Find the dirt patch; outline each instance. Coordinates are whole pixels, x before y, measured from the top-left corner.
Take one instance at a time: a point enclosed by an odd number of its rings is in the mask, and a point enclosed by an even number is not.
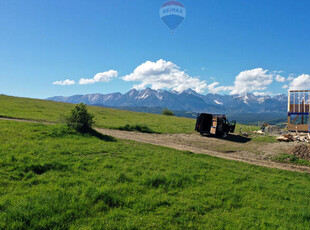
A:
[[[310,146],[305,144],[301,144],[296,146],[290,150],[290,154],[295,156],[301,159],[310,160]]]
[[[266,133],[273,136],[277,136],[282,135],[286,133],[284,129],[280,127],[272,125],[270,125],[265,128],[265,133]]]
[[[260,166],[285,170],[310,173],[310,167],[306,166],[295,165],[290,163],[281,163],[272,161],[272,156],[274,156],[284,152],[288,152],[291,147],[296,145],[293,143],[255,143],[251,141],[240,141],[238,135],[234,135],[228,139],[221,139],[201,136],[197,133],[187,134],[150,134],[103,129],[96,129],[97,131],[106,135],[110,135],[120,139],[132,140],[134,141],[172,148],[179,150],[200,154],[205,154],[230,160],[238,161]]]

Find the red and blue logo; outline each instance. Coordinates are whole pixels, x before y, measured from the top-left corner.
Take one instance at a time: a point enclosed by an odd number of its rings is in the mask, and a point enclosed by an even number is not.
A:
[[[160,11],[160,17],[163,21],[170,29],[174,31],[178,26],[182,23],[186,16],[186,8],[180,2],[176,1],[168,1],[161,6]]]

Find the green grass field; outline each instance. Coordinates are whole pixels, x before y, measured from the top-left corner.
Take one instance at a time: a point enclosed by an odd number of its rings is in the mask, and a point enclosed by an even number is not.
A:
[[[0,120],[0,229],[254,229],[308,229],[310,225],[310,176],[306,174],[264,168],[202,155],[127,141],[117,140],[104,136],[81,135],[57,125],[49,125]]]
[[[90,112],[95,115],[96,126],[101,128],[118,129],[122,129],[126,126],[144,126],[148,128],[153,132],[160,133],[190,133],[194,131],[196,119],[183,118],[146,113],[140,113],[114,109],[91,106],[87,106]],[[61,121],[61,115],[67,114],[74,105],[72,104],[55,102],[43,100],[24,98],[15,97],[0,95],[0,116],[5,117],[27,119],[32,120],[52,122],[57,122]],[[237,124],[236,131],[238,133],[241,127],[243,132],[250,132],[258,129],[258,127]]]
[[[194,119],[175,117],[160,115],[145,113],[140,113],[92,106],[87,106],[90,112],[95,115],[96,126],[102,128],[116,128],[123,127],[127,125],[146,125],[155,132],[162,133],[189,133],[193,131],[195,123]],[[33,99],[25,98],[12,97],[0,95],[0,116],[7,117],[18,118],[42,121],[55,122],[59,122],[61,119],[61,115],[67,114],[74,105],[72,104]]]
[[[300,159],[297,157],[293,155],[283,153],[283,154],[278,155],[280,156],[275,156],[273,159],[274,161],[286,163],[290,163],[299,165],[310,166],[310,161],[304,159]]]

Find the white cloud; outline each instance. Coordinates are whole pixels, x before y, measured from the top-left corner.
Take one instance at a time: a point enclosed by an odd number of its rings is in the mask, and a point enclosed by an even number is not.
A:
[[[74,85],[75,83],[75,81],[73,80],[67,79],[63,81],[57,81],[53,82],[53,85],[63,85],[61,86],[70,85]]]
[[[218,93],[221,91],[230,91],[230,95],[237,94],[252,93],[256,95],[265,95],[272,93],[263,91],[266,90],[268,85],[270,85],[273,81],[274,76],[277,81],[284,82],[285,78],[277,74],[283,71],[276,71],[270,72],[261,68],[257,68],[255,69],[242,71],[236,77],[233,86],[219,86],[219,82],[215,82],[207,86],[207,90],[208,89],[210,93]]]
[[[99,73],[97,73],[93,78],[89,79],[82,78],[79,80],[79,84],[83,85],[88,84],[93,84],[97,82],[108,82],[112,80],[112,79],[117,77],[118,76],[118,72],[114,70],[110,70],[105,72]]]
[[[287,79],[279,74],[283,71],[270,71],[259,68],[250,70],[242,71],[236,78],[233,86],[219,86],[218,81],[206,86],[210,93],[218,93],[221,91],[230,91],[230,94],[235,94],[252,93],[257,96],[273,95],[272,92],[266,92],[267,87],[273,82],[273,79],[278,82],[283,82],[290,81],[289,85],[285,83],[281,88],[285,89],[289,88],[293,90],[305,90],[310,89],[310,75],[306,74],[303,74],[299,76],[294,78],[295,74],[290,74]]]
[[[212,76],[208,78],[211,80],[214,81],[216,80],[216,78]]]
[[[273,71],[270,73],[276,74],[274,75],[284,73],[284,71],[280,71],[282,70],[278,71]]]
[[[178,66],[171,62],[160,59],[156,62],[147,61],[136,68],[133,73],[132,73],[121,78],[125,81],[130,81],[141,82],[133,87],[137,89],[142,89],[148,86],[155,90],[164,88],[171,89],[176,91],[181,92],[189,88],[194,90],[199,93],[202,93],[207,87],[206,81],[202,81],[198,78],[190,77],[185,71],[181,71]]]
[[[266,96],[271,95],[274,93],[267,91],[269,92],[254,92],[252,93],[256,96]]]
[[[276,75],[275,80],[278,82],[282,82],[282,83],[286,81],[285,77],[284,77],[280,75]]]
[[[289,76],[287,79],[287,81],[292,81],[294,78],[295,77]]]
[[[294,78],[290,84],[290,89],[293,90],[306,90],[310,89],[310,75],[307,74],[303,74],[301,75],[296,78]]]
[[[255,69],[243,71],[237,76],[232,90],[229,94],[241,94],[250,92],[257,91],[265,90],[269,84],[270,85],[273,81],[273,76],[275,76],[271,73],[268,73],[268,70],[265,70],[261,68],[257,68]]]
[[[209,85],[207,85],[207,89],[208,89],[210,93],[215,94],[219,93],[221,91],[229,91],[233,89],[233,87],[231,86],[218,86],[219,84],[219,82],[215,82]]]
[[[293,74],[290,74],[288,78],[287,77],[287,81],[291,81],[295,79],[293,78],[297,75]]]
[[[112,79],[117,77],[118,76],[118,72],[114,70],[110,70],[105,72],[99,73],[97,73],[93,78],[89,79],[82,78],[79,80],[79,84],[81,85],[88,84],[93,84],[97,82],[108,82],[112,80]],[[67,79],[68,80],[60,81],[56,81],[52,83],[55,85],[74,85],[76,81]]]

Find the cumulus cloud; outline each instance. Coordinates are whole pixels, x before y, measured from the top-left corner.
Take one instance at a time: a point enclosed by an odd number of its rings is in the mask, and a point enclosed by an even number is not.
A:
[[[233,86],[218,86],[219,84],[219,82],[214,82],[214,83],[207,85],[207,88],[210,93],[215,94],[219,93],[221,91],[229,91],[233,89]]]
[[[275,80],[278,82],[282,82],[282,83],[286,81],[285,77],[284,77],[280,75],[276,75]]]
[[[310,87],[310,75],[306,74],[303,74],[301,75],[296,78],[294,78],[290,84],[290,89],[293,90],[308,90]]]
[[[67,79],[63,81],[57,81],[53,82],[53,85],[63,85],[61,86],[70,85],[74,85],[75,83],[75,81],[73,80]]]
[[[262,68],[255,68],[257,69],[246,70],[239,73],[235,78],[234,85],[230,86],[220,86],[218,81],[211,84],[207,85],[207,89],[208,89],[210,93],[218,93],[221,91],[227,91],[232,95],[237,94],[252,93],[256,95],[263,95],[272,94],[269,92],[265,92],[268,86],[272,83],[274,78],[277,81],[281,82],[285,82],[286,79],[278,74],[283,71],[273,71],[271,72]]]
[[[160,59],[156,62],[147,61],[136,68],[133,73],[132,73],[121,78],[125,81],[141,82],[138,84],[134,85],[134,88],[139,89],[143,89],[149,86],[154,90],[161,89],[165,88],[174,90],[180,92],[190,88],[194,90],[199,93],[202,93],[207,87],[207,83],[204,81],[202,81],[198,78],[191,77],[184,71],[180,70],[180,67],[171,62]]]
[[[105,72],[99,73],[97,73],[94,77],[89,79],[83,78],[80,79],[79,82],[80,85],[91,84],[93,84],[97,82],[108,82],[117,77],[118,76],[118,72],[114,70],[110,70]],[[56,81],[52,83],[55,85],[73,85],[77,83],[73,80],[66,79],[68,80],[60,81]]]
[[[219,82],[215,82],[208,84],[198,78],[191,77],[183,71],[181,71],[179,67],[173,63],[161,59],[156,62],[147,61],[136,68],[133,73],[122,77],[123,80],[141,82],[133,87],[137,89],[143,89],[149,86],[153,89],[159,89],[166,88],[181,92],[189,88],[191,88],[201,94],[204,90],[208,90],[209,93],[214,93],[214,94],[225,91],[231,94],[242,94],[251,92],[257,95],[266,95],[266,92],[261,92],[267,89],[267,86],[273,82],[274,77],[281,82],[285,81],[285,78],[279,75],[278,72],[270,72],[262,68],[258,68],[250,70],[246,70],[239,73],[235,78],[234,85],[228,86],[221,86]],[[215,80],[212,76],[210,79]]]
[[[243,71],[236,77],[233,88],[230,94],[241,94],[256,91],[261,91],[266,89],[268,85],[269,85],[273,82],[273,78],[274,74],[270,73],[268,73],[268,70],[265,70],[261,68],[257,68],[255,69]]]
[[[256,96],[263,96],[272,95],[273,93],[269,91],[267,92],[254,92],[252,93]]]
[[[218,82],[215,82],[211,84],[207,85],[207,90],[208,89],[210,93],[218,93],[221,91],[229,91],[231,95],[236,94],[252,93],[257,96],[263,96],[272,94],[272,92],[266,91],[268,86],[275,80],[275,81],[283,83],[285,82],[289,82],[289,84],[285,84],[281,87],[284,89],[290,88],[292,90],[302,90],[310,88],[310,75],[306,74],[303,74],[297,77],[296,78],[294,74],[290,74],[287,79],[279,74],[283,71],[269,71],[262,68],[257,68],[255,69],[242,71],[236,76],[235,81],[233,86],[220,86]]]
[[[295,74],[290,74],[288,78],[287,77],[287,81],[291,81],[294,80]]]
[[[117,77],[118,76],[118,72],[114,70],[110,70],[105,72],[99,73],[98,73],[92,78],[88,79],[82,78],[79,80],[79,84],[83,85],[88,84],[93,84],[97,82],[108,82],[112,80],[112,79]]]

